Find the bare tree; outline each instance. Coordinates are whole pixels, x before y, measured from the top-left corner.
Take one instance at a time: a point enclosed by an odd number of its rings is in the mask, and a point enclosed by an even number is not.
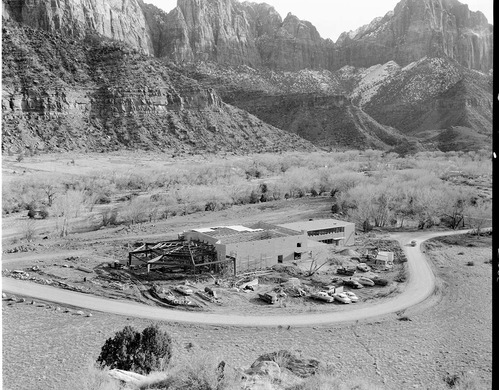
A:
[[[330,258],[326,258],[324,261],[320,262],[320,258],[322,257],[323,253],[324,252],[312,252],[311,257],[310,255],[311,261],[310,267],[308,271],[307,276],[311,276],[318,272],[319,270],[330,262]]]

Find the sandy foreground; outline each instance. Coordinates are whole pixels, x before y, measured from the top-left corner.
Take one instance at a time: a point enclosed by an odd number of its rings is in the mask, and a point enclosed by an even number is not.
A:
[[[431,389],[444,384],[445,376],[469,372],[481,381],[484,389],[491,388],[491,266],[488,262],[492,256],[490,237],[458,245],[454,237],[450,243],[432,242],[427,247],[437,278],[437,292],[431,299],[402,313],[373,321],[331,326],[271,328],[190,325],[162,322],[161,326],[170,333],[175,343],[175,355],[185,354],[192,345],[209,352],[233,366],[246,368],[261,354],[282,349],[301,351],[304,356],[317,358],[330,364],[337,376],[343,378],[365,378],[387,389]],[[142,330],[151,321],[95,312],[91,318],[57,309],[56,305],[44,306],[27,298],[26,303],[3,302],[3,389],[62,389],[77,388],[90,363],[96,359],[105,340],[128,324]],[[399,317],[407,317],[407,321],[400,321]],[[474,265],[468,266],[470,260]]]

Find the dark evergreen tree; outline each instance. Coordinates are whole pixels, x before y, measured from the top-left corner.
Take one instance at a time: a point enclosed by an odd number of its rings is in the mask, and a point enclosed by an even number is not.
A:
[[[148,374],[152,371],[161,370],[165,368],[169,362],[171,357],[171,338],[167,333],[159,329],[158,325],[152,325],[144,329],[141,334],[129,325],[122,330],[116,333],[114,337],[107,339],[101,350],[97,362],[112,369],[119,369],[136,372],[142,374]]]

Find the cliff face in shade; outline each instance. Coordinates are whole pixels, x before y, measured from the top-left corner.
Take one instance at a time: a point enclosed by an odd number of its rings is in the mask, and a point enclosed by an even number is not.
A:
[[[121,41],[139,49],[145,53],[152,54],[152,39],[138,0],[60,0],[56,1],[36,0],[2,0],[3,9],[2,16],[4,20],[11,20],[33,28],[60,34],[78,39],[84,38],[88,34],[99,34],[105,37]]]
[[[471,12],[467,5],[463,4],[456,0],[403,0],[396,5],[393,12],[387,13],[383,18],[379,18],[353,32],[343,33],[336,42],[337,50],[334,61],[334,67],[338,68],[346,64],[358,67],[367,67],[377,64],[382,64],[392,60],[403,66],[427,56],[447,56],[467,68],[488,72],[492,67],[493,29],[481,12]]]
[[[260,36],[257,41],[259,52],[263,65],[272,69],[278,69],[295,71],[308,68],[311,69],[327,69],[331,67],[333,56],[334,45],[332,41],[322,39],[316,29],[311,23],[299,20],[296,16],[289,13],[282,23],[273,33]]]

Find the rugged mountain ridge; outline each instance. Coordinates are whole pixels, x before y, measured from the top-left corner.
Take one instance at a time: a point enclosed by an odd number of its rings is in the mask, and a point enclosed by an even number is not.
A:
[[[233,65],[263,66],[281,70],[320,69],[337,70],[346,65],[368,67],[392,60],[403,66],[427,56],[446,55],[467,68],[488,72],[492,67],[493,29],[481,12],[471,12],[467,6],[456,0],[403,0],[390,12],[355,31],[342,34],[336,43],[321,37],[313,25],[289,13],[284,19],[270,5],[232,0],[179,0],[176,8],[166,13],[139,0],[63,0],[51,3],[40,0],[3,0],[3,17],[29,26],[80,38],[90,33],[98,33],[110,38],[124,41],[146,53],[176,61],[212,61]]]
[[[4,151],[18,152],[27,149],[34,151],[55,151],[66,150],[103,151],[129,148],[173,152],[226,152],[245,153],[254,151],[315,150],[310,143],[294,135],[272,127],[244,111],[225,104],[214,90],[205,88],[171,68],[163,61],[146,56],[120,42],[97,39],[75,40],[42,31],[4,23],[2,39],[2,64],[3,68],[2,99],[2,147]]]
[[[271,6],[233,0],[178,0],[178,6],[168,14],[139,0],[64,0],[49,2],[37,0],[2,0],[3,8],[3,150],[21,150],[26,147],[37,150],[109,150],[135,148],[190,152],[197,151],[228,151],[243,152],[297,149],[310,151],[314,146],[290,133],[294,133],[324,148],[377,148],[386,150],[406,145],[446,150],[450,147],[480,149],[490,144],[492,121],[492,76],[485,73],[491,62],[491,27],[480,12],[473,12],[456,0],[402,0],[393,11],[352,32],[344,33],[336,43],[322,39],[313,25],[290,14],[283,20]],[[453,140],[447,146],[446,137]]]
[[[246,110],[263,120],[277,127],[294,132],[318,145],[325,147],[375,148],[386,149],[411,141],[425,144],[427,148],[449,150],[440,134],[454,134],[454,129],[461,129],[453,138],[463,134],[469,142],[452,143],[460,150],[489,148],[492,124],[492,76],[464,68],[452,60],[445,57],[426,57],[402,68],[393,61],[367,68],[358,68],[346,66],[335,72],[306,70],[291,72],[259,70],[243,66],[234,67],[202,62],[183,66],[184,72],[205,86],[216,88],[224,101]]]

